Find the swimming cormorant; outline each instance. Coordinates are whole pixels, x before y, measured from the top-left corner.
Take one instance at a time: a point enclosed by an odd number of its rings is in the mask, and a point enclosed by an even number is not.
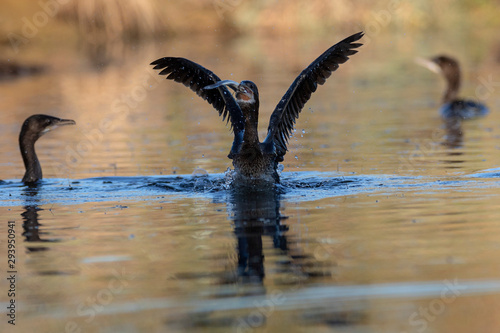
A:
[[[461,82],[460,68],[457,60],[445,55],[442,55],[431,58],[430,60],[418,58],[417,63],[436,73],[443,75],[447,83],[447,87],[443,99],[443,104],[440,109],[441,118],[447,119],[451,118],[470,119],[486,115],[489,111],[487,107],[483,104],[472,100],[460,99],[457,97]]]
[[[239,83],[234,81],[228,80],[221,81],[219,77],[207,69],[187,59],[172,57],[161,58],[151,63],[156,70],[161,70],[160,75],[167,75],[166,78],[184,84],[212,105],[222,117],[230,122],[234,135],[234,139],[231,150],[228,156],[233,162],[235,169],[235,181],[253,184],[257,181],[262,180],[266,182],[279,182],[279,177],[277,171],[278,162],[282,162],[287,150],[287,143],[300,112],[318,85],[324,84],[326,80],[341,64],[347,62],[349,56],[354,55],[362,44],[356,43],[363,35],[363,31],[346,38],[328,49],[302,71],[279,102],[270,118],[267,135],[263,142],[259,142],[258,133],[259,94],[256,84],[246,80]],[[236,100],[228,88],[234,89]]]
[[[76,124],[75,121],[68,119],[63,119],[41,114],[37,114],[29,117],[23,123],[19,137],[19,145],[26,171],[22,181],[23,182],[28,184],[33,183],[43,178],[41,166],[36,154],[34,146],[36,141],[44,134],[58,127],[66,125],[72,125]]]

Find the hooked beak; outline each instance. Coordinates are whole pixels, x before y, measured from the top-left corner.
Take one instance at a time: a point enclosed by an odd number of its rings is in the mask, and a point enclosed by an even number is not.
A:
[[[246,101],[250,101],[254,99],[254,96],[252,90],[245,85],[244,81],[241,83],[236,82],[231,80],[223,80],[211,85],[206,86],[202,89],[208,90],[206,89],[214,89],[224,85],[228,86],[236,92],[236,98],[239,102],[241,100]]]
[[[228,86],[235,91],[239,90],[238,89],[239,83],[231,80],[223,80],[214,84],[206,86],[202,89],[208,90],[211,89],[215,89],[221,86],[226,85]]]
[[[68,119],[60,119],[58,123],[56,124],[59,128],[59,126],[72,125],[76,125],[76,122],[74,120]]]
[[[435,73],[441,73],[441,69],[438,64],[437,65],[434,61],[418,57],[416,58],[415,59],[415,63],[416,63],[426,68]]]
[[[74,120],[68,119],[59,119],[42,131],[42,134],[44,134],[55,129],[56,128],[63,126],[70,125],[76,125],[76,123]]]

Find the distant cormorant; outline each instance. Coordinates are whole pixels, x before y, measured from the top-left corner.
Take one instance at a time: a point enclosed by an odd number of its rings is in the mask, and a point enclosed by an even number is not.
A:
[[[483,104],[472,100],[460,99],[457,97],[461,82],[460,68],[457,60],[445,55],[442,55],[431,58],[430,60],[418,58],[417,62],[432,71],[443,75],[447,83],[447,87],[443,99],[443,104],[440,109],[441,118],[447,119],[451,118],[470,119],[486,115],[489,111],[487,107]]]
[[[76,124],[75,121],[68,119],[62,119],[46,115],[38,114],[28,117],[23,123],[19,137],[19,145],[26,171],[22,181],[23,182],[28,184],[33,183],[43,178],[41,166],[36,154],[34,145],[39,138],[46,133],[58,127],[66,125],[72,125]]]
[[[255,183],[255,181],[263,180],[267,182],[279,182],[279,177],[277,171],[278,162],[282,162],[287,150],[287,142],[293,131],[295,122],[304,106],[318,86],[324,84],[326,80],[341,64],[347,62],[349,56],[354,55],[362,44],[356,42],[364,35],[360,32],[346,38],[328,49],[299,74],[277,105],[270,119],[266,138],[261,144],[258,137],[259,94],[257,87],[253,82],[245,80],[239,83],[229,80],[222,81],[213,73],[207,69],[189,60],[183,58],[169,57],[161,58],[151,63],[156,70],[161,70],[160,75],[167,75],[167,79],[182,83],[208,102],[217,110],[224,120],[228,118],[234,133],[234,140],[228,157],[233,160],[236,174],[235,181]],[[234,89],[236,100],[228,88]]]

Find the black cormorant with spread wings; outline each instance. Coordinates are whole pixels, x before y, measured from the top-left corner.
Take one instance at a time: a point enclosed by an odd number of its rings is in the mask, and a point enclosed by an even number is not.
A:
[[[256,84],[246,80],[239,83],[229,80],[222,80],[209,70],[185,58],[169,57],[161,58],[151,63],[158,70],[160,75],[166,75],[168,79],[184,84],[213,106],[223,118],[230,122],[234,135],[234,140],[228,157],[233,160],[235,171],[234,181],[250,183],[254,183],[258,181],[279,182],[279,176],[277,170],[278,163],[282,161],[286,153],[288,140],[293,131],[295,122],[304,106],[318,86],[324,84],[326,80],[339,66],[347,61],[351,55],[358,53],[355,49],[363,45],[356,42],[364,35],[360,32],[348,37],[329,48],[300,73],[279,102],[271,116],[266,137],[263,142],[259,142],[258,133],[259,95]],[[236,92],[234,98],[228,87]]]

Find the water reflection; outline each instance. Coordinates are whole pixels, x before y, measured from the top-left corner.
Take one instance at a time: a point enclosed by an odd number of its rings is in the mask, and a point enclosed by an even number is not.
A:
[[[443,145],[450,148],[459,148],[463,146],[463,134],[462,123],[461,119],[457,118],[450,118],[444,120],[445,129],[446,133],[445,139]]]
[[[21,215],[23,219],[23,236],[25,237],[25,241],[29,243],[34,242],[54,242],[58,240],[50,240],[42,239],[40,235],[44,233],[40,231],[40,226],[38,212],[44,209],[39,207],[38,203],[39,199],[38,198],[39,184],[33,184],[24,188],[23,193],[27,198],[27,203],[24,207],[24,211]],[[45,251],[50,248],[40,245],[31,245],[27,244],[26,249],[30,252]]]
[[[288,218],[280,214],[280,194],[273,189],[265,190],[257,190],[251,189],[247,190],[233,189],[228,203],[231,209],[231,218],[234,222],[234,232],[237,239],[237,246],[238,262],[237,275],[241,283],[252,282],[262,282],[265,276],[264,261],[264,256],[262,244],[262,238],[265,236],[272,238],[274,248],[281,250],[285,255],[288,251],[286,232],[290,229],[282,221]]]
[[[450,149],[446,152],[447,158],[442,161],[446,166],[447,169],[458,169],[462,168],[465,161],[464,158],[464,153],[462,149],[458,149],[463,147],[463,136],[462,119],[458,118],[448,118],[444,119],[445,135],[444,142],[443,140],[442,145]]]
[[[275,273],[282,274],[282,278],[274,279],[280,289],[285,287],[288,292],[292,292],[319,279],[327,277],[331,281],[332,277],[330,271],[334,263],[330,262],[322,262],[314,255],[305,253],[297,244],[289,244],[288,238],[289,226],[283,222],[289,218],[280,214],[281,194],[276,189],[248,190],[238,190],[234,189],[228,202],[231,209],[231,218],[234,222],[234,233],[237,239],[237,252],[238,256],[237,275],[239,284],[264,284],[265,272],[265,254],[263,250],[263,237],[271,237],[273,248],[279,251],[280,255],[286,258],[278,261]],[[304,325],[324,325],[332,327],[338,326],[355,325],[363,322],[365,316],[364,312],[344,306],[344,302],[334,302],[328,305],[313,306],[303,314],[301,319]],[[276,307],[280,305],[279,299],[280,291],[263,288],[247,290],[254,294],[261,294],[266,297],[265,301],[255,303],[249,306],[251,312],[237,319],[237,330],[245,330],[266,325],[266,317],[274,312]],[[256,310],[252,308],[257,304],[265,304]]]
[[[281,191],[275,188],[269,189],[246,189],[231,189],[227,204],[230,210],[230,217],[234,224],[234,233],[237,239],[236,251],[238,260],[237,265],[237,282],[241,284],[254,283],[263,284],[266,273],[265,264],[265,253],[263,249],[263,239],[268,236],[272,241],[272,245],[280,258],[272,264],[276,265],[273,269],[281,276],[273,282],[283,286],[293,287],[306,282],[310,283],[315,278],[331,277],[330,271],[323,266],[327,263],[320,261],[312,254],[308,254],[301,246],[301,242],[290,242],[289,226],[283,222],[289,218],[280,213]],[[331,267],[331,261],[327,265]]]
[[[285,308],[301,308],[301,302],[309,302],[307,293],[301,293],[309,287],[326,281],[335,282],[332,271],[335,264],[334,259],[319,258],[316,253],[308,252],[302,239],[294,237],[293,230],[285,221],[292,221],[281,213],[282,201],[282,193],[277,188],[232,188],[221,198],[227,206],[230,219],[233,223],[233,230],[237,245],[230,251],[235,251],[236,255],[229,255],[230,258],[237,258],[235,264],[231,263],[223,274],[216,274],[218,287],[214,290],[205,290],[208,300],[201,300],[195,305],[186,305],[191,308],[182,316],[168,316],[167,325],[179,325],[193,327],[231,328],[237,331],[249,331],[253,329],[268,327],[271,316],[281,317]],[[315,304],[309,303],[309,309],[294,319],[305,325],[325,325],[329,327],[358,325],[366,319],[364,301],[353,304],[335,299],[335,294],[330,294],[332,300],[320,301]],[[190,275],[181,274],[176,277],[185,277]],[[272,251],[266,245],[272,243]],[[266,280],[266,274],[272,277]]]
[[[123,63],[123,58],[131,57],[130,53],[134,53],[137,47],[132,47],[128,44],[120,42],[110,42],[106,43],[85,41],[80,45],[82,52],[86,57],[94,70],[103,70],[108,67],[114,65],[119,65]]]

